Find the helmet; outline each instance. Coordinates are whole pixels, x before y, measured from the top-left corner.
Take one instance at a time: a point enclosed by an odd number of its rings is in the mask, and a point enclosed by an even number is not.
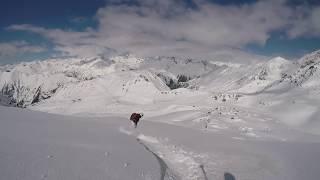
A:
[[[144,113],[140,113],[140,116],[143,117],[144,115]]]

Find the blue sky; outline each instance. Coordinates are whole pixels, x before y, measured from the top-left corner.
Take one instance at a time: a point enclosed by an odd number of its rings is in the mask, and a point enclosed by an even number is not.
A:
[[[164,0],[59,0],[2,0],[0,8],[0,64],[12,63],[52,57],[69,56],[79,56],[79,57],[129,52],[142,56],[171,55],[182,55],[208,58],[211,54],[222,50],[241,51],[250,54],[268,56],[281,56],[289,58],[297,58],[308,52],[320,49],[320,6],[317,0],[266,0],[262,1],[250,0],[180,0],[176,1]]]

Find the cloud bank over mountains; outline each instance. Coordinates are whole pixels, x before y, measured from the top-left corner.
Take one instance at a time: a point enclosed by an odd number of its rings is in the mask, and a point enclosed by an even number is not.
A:
[[[320,37],[320,8],[303,5],[291,6],[284,0],[269,0],[237,5],[222,5],[202,0],[192,0],[187,2],[180,0],[175,1],[167,0],[144,0],[128,1],[110,1],[105,7],[98,9],[94,18],[98,24],[96,28],[89,27],[82,31],[78,31],[70,29],[52,29],[36,26],[29,24],[15,24],[7,27],[8,30],[33,32],[42,36],[54,44],[54,50],[68,56],[84,56],[107,55],[116,51],[120,53],[126,52],[130,52],[140,56],[157,56],[161,55],[188,56],[200,58],[208,58],[216,55],[222,52],[230,52],[230,56],[241,53],[246,54],[242,51],[248,44],[255,44],[263,46],[270,37],[272,32],[283,32],[287,38],[310,37]]]
[[[25,41],[14,41],[12,42],[4,43],[0,43],[0,57],[6,57],[18,54],[29,53],[40,53],[46,51],[46,48],[42,46],[33,45]]]

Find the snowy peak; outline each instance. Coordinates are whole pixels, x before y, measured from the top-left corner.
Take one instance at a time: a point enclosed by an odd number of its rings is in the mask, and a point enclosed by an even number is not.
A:
[[[319,78],[320,80],[320,70],[319,72],[320,64],[320,51],[317,51],[312,53],[305,56],[299,60],[300,64],[300,66],[295,72],[288,76],[287,75],[287,80],[294,84],[298,86],[302,86],[311,88],[315,89],[319,89],[320,83]]]
[[[237,86],[234,86],[233,91],[243,93],[256,93],[261,92],[279,83],[282,78],[287,74],[291,73],[291,71],[295,71],[296,67],[295,63],[280,57],[277,57],[263,63],[255,64],[254,64],[248,67],[242,67],[243,71],[243,72],[240,76],[236,81]]]
[[[270,60],[265,64],[261,67],[261,71],[259,73],[259,79],[263,79],[278,80],[283,76],[283,74],[287,73],[287,71],[289,71],[295,68],[292,62],[280,57],[277,57]]]
[[[288,64],[292,64],[290,63],[292,62],[284,58],[280,57],[276,57],[271,59],[266,63],[271,67],[281,67]]]
[[[204,74],[210,71],[216,69],[217,65],[210,64],[208,61],[204,60],[199,60],[188,58],[171,57],[167,57],[161,56],[162,57],[147,58],[141,67],[143,69],[152,69],[156,71],[163,72],[168,72],[177,76],[179,75],[183,75],[187,76],[194,77]]]
[[[58,60],[50,60],[38,62],[22,63],[12,66],[6,66],[1,68],[0,73],[0,87],[2,99],[10,100],[9,104],[12,104],[20,107],[24,107],[42,101],[70,101],[74,102],[83,99],[94,97],[100,97],[106,100],[115,97],[124,99],[135,102],[134,98],[129,97],[148,96],[145,99],[153,97],[155,93],[168,90],[168,87],[157,74],[143,69],[137,70],[144,59],[142,59],[131,56],[120,56],[107,59],[101,57],[83,58],[77,58]]]
[[[136,56],[129,54],[128,55],[118,56],[111,57],[110,60],[114,63],[119,65],[117,66],[127,69],[137,69],[140,65],[140,64],[144,62],[144,59],[136,57]]]
[[[49,101],[49,99],[55,99],[56,94],[61,94],[58,99],[68,99],[71,101],[75,99],[81,99],[88,94],[92,96],[108,99],[115,97],[131,103],[136,102],[135,97],[141,96],[146,97],[144,101],[151,103],[148,99],[152,99],[156,97],[164,91],[168,91],[180,88],[185,88],[189,90],[197,90],[205,92],[246,93],[262,93],[272,87],[277,87],[283,83],[288,82],[300,85],[310,80],[309,86],[317,86],[319,73],[318,72],[319,65],[317,61],[320,51],[308,55],[303,58],[303,65],[278,57],[262,62],[249,65],[241,65],[228,62],[224,63],[207,60],[201,60],[188,58],[170,57],[163,56],[159,57],[140,58],[133,55],[129,54],[107,58],[98,56],[87,58],[51,59],[44,61],[22,63],[15,65],[0,66],[0,88],[2,96],[11,99],[13,104],[23,104],[20,106],[27,106],[42,101]],[[103,94],[103,92],[108,92],[108,94]],[[308,66],[305,62],[309,62]]]
[[[302,57],[299,61],[299,64],[300,62],[302,68],[311,64],[318,63],[320,62],[320,50],[313,52]]]

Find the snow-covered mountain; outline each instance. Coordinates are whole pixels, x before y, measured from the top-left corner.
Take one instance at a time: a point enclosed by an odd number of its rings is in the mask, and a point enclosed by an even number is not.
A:
[[[44,111],[66,114],[83,114],[102,115],[107,113],[126,114],[127,109],[157,112],[166,108],[171,105],[186,105],[197,104],[196,100],[204,99],[205,103],[197,102],[201,105],[207,105],[212,102],[217,103],[231,103],[238,106],[251,107],[273,112],[281,106],[287,106],[289,111],[281,111],[279,118],[284,120],[292,117],[287,115],[299,110],[306,111],[299,106],[310,106],[308,113],[298,116],[294,116],[292,122],[299,122],[312,116],[319,111],[314,106],[320,102],[319,91],[320,87],[319,72],[320,56],[318,51],[305,56],[298,61],[291,61],[278,57],[263,62],[255,63],[250,65],[246,64],[224,63],[220,61],[191,59],[174,57],[161,57],[139,58],[132,55],[125,55],[108,58],[100,57],[85,58],[55,59],[1,66],[0,73],[1,104],[29,108]]]
[[[191,59],[179,59],[175,57],[160,57],[144,59],[138,58],[131,56],[120,56],[115,58],[105,59],[99,57],[79,59],[50,60],[38,62],[23,63],[16,65],[9,65],[1,67],[0,73],[0,88],[3,96],[10,99],[12,104],[21,107],[25,107],[32,104],[58,98],[72,100],[74,100],[66,94],[79,97],[80,100],[88,96],[88,93],[96,93],[96,96],[113,98],[130,99],[130,96],[140,96],[140,101],[136,103],[141,103],[143,98],[148,102],[154,94],[161,94],[160,92],[184,87],[192,89],[198,87],[198,83],[192,83],[202,76],[228,66],[212,64],[205,61],[199,61]]]
[[[238,179],[315,179],[319,173],[317,153],[319,152],[320,118],[320,51],[306,55],[296,62],[277,57],[267,61],[249,64],[171,57],[138,58],[132,55],[125,55],[108,58],[102,57],[57,59],[0,66],[0,105],[22,107],[27,109],[0,107],[1,114],[0,118],[3,149],[5,156],[0,156],[3,176],[18,180],[21,174],[15,171],[21,171],[26,179],[40,178],[45,179],[90,177],[92,179],[103,177],[114,179],[129,179],[133,177],[139,179],[176,179],[222,179],[225,172],[230,172]],[[132,112],[141,112],[145,114],[136,130],[131,128],[128,118]],[[74,115],[67,117],[29,111],[33,110],[65,115]],[[29,166],[30,162],[37,164],[40,158],[39,166]],[[86,169],[92,165],[93,169]]]

